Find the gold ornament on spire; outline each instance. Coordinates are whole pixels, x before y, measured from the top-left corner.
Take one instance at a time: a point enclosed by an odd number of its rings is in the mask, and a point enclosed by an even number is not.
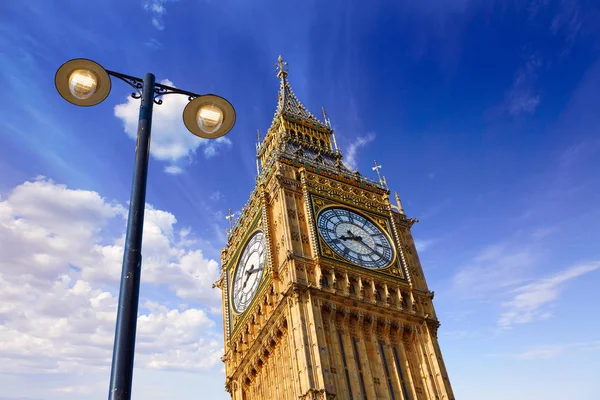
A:
[[[278,64],[274,64],[277,68],[277,77],[281,79],[285,79],[286,78],[288,74],[287,67],[288,63],[283,61],[282,57],[283,56],[279,55],[278,60]]]

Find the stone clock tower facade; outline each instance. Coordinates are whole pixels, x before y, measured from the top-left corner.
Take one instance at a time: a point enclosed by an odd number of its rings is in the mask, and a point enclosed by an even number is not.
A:
[[[288,82],[285,65],[280,56],[278,72],[280,83],[278,105],[272,124],[258,148],[259,173],[256,186],[228,236],[228,242],[221,255],[222,273],[216,285],[222,290],[225,351],[226,389],[234,400],[292,400],[333,399],[450,400],[454,398],[437,339],[438,322],[432,302],[433,293],[428,289],[410,230],[415,220],[406,217],[397,196],[395,206],[389,201],[390,193],[385,184],[369,180],[344,165],[329,123],[318,121],[296,98]]]

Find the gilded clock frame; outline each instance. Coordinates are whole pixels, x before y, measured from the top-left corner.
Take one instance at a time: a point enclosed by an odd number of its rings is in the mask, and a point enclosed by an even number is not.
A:
[[[226,279],[227,297],[226,299],[230,322],[229,323],[229,336],[233,335],[239,325],[239,322],[243,320],[248,311],[252,309],[257,299],[263,291],[269,278],[269,272],[271,268],[269,256],[265,257],[264,271],[260,282],[256,290],[252,299],[245,310],[239,313],[234,309],[232,299],[233,293],[234,277],[238,267],[239,261],[244,250],[252,237],[259,231],[263,232],[265,243],[265,251],[267,251],[270,245],[262,223],[261,214],[259,211],[255,216],[248,232],[243,241],[241,241],[234,254],[229,261],[229,266],[227,270]]]
[[[322,257],[339,262],[341,261],[354,267],[360,268],[362,271],[366,270],[376,272],[381,272],[403,277],[404,276],[399,256],[399,250],[398,242],[393,235],[390,217],[385,215],[376,213],[341,202],[319,196],[311,195],[311,205],[319,253]],[[391,262],[386,266],[382,268],[368,268],[353,262],[337,254],[326,242],[323,238],[317,224],[318,218],[321,213],[330,208],[342,208],[359,214],[365,217],[377,226],[384,234],[392,246],[393,252],[393,257]]]
[[[231,275],[230,277],[231,281],[228,291],[230,307],[233,312],[233,315],[238,316],[244,314],[249,309],[250,309],[262,287],[268,271],[267,268],[267,257],[266,253],[263,268],[263,273],[260,281],[253,295],[252,299],[244,310],[240,312],[237,312],[233,304],[233,298],[234,292],[233,292],[235,281],[235,275],[240,267],[239,262],[243,253],[251,239],[259,232],[263,233],[263,237],[265,252],[268,251],[267,237],[265,234],[263,229],[259,226],[255,226],[253,230],[249,233],[241,244],[234,258],[235,261],[230,271]]]

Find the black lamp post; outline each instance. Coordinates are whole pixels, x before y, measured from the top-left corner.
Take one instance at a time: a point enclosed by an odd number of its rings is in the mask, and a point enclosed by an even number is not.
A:
[[[58,70],[55,77],[56,88],[63,98],[73,104],[81,106],[92,106],[100,103],[108,96],[111,86],[110,76],[123,80],[137,91],[131,97],[141,99],[133,180],[128,219],[121,279],[108,400],[129,400],[131,396],[141,269],[142,256],[141,251],[149,154],[153,104],[162,104],[160,96],[173,93],[187,95],[190,101],[183,111],[184,123],[189,131],[199,137],[211,139],[220,137],[229,132],[235,123],[235,109],[226,99],[211,94],[202,95],[155,83],[155,76],[149,72],[142,79],[107,70],[93,61],[85,59],[74,59],[62,65]]]

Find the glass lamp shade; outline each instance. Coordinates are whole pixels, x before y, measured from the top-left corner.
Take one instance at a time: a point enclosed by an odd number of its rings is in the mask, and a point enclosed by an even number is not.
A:
[[[79,69],[72,72],[69,79],[69,88],[72,95],[81,100],[87,99],[93,95],[96,91],[98,84],[98,79],[92,71],[81,69]]]
[[[104,100],[109,94],[111,87],[111,80],[106,70],[96,62],[86,59],[73,59],[63,64],[58,70],[55,76],[55,84],[58,92],[64,99],[73,104],[81,106],[90,106],[98,104]]]
[[[204,95],[196,98],[189,103],[184,110],[183,115],[184,124],[191,133],[202,138],[213,139],[220,137],[228,133],[235,124],[236,116],[233,106],[225,99],[221,97],[213,95]]]
[[[208,104],[201,107],[198,112],[197,117],[198,125],[200,129],[208,134],[214,134],[221,126],[223,122],[223,111],[218,107],[212,104]]]

